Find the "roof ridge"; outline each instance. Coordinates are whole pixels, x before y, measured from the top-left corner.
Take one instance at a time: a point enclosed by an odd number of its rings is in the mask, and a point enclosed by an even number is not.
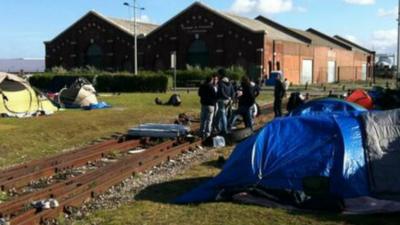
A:
[[[318,36],[335,44],[349,50],[352,50],[352,47],[342,42],[341,42],[334,38],[313,28],[310,28],[305,31],[308,32]]]
[[[347,43],[348,44],[353,45],[353,46],[362,50],[369,53],[373,53],[375,52],[362,46],[354,42],[340,36],[339,35],[335,35],[334,38],[339,39],[339,41],[342,41]]]
[[[120,20],[128,22],[133,22],[133,21],[128,19],[115,17],[111,16],[105,16],[109,19],[114,20],[114,19],[116,20]],[[159,26],[159,24],[157,24],[149,22],[145,22],[138,20],[137,19],[136,23],[139,23],[148,25]]]
[[[266,24],[282,32],[291,34],[287,34],[297,39],[307,43],[309,44],[313,41],[311,39],[303,35],[302,35],[295,31],[291,28],[283,25],[279,23],[260,15],[254,19]]]
[[[218,16],[219,16],[228,20],[233,23],[234,23],[243,28],[255,33],[266,32],[265,30],[256,30],[244,24],[240,23],[241,22],[236,20],[238,19],[232,18],[232,17],[203,3],[198,1],[196,1],[191,4],[182,10],[177,14],[166,21],[160,25],[155,29],[147,35],[151,35],[156,32],[162,27],[170,23],[175,19],[190,9],[196,6],[199,6],[205,9],[210,11]]]

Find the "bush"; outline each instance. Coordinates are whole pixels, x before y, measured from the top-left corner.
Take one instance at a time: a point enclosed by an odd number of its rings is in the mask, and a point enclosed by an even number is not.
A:
[[[137,76],[115,75],[104,75],[96,77],[96,85],[95,87],[97,91],[102,92],[166,92],[168,88],[168,77],[164,75],[151,75]]]
[[[207,77],[212,76],[212,75],[217,73],[218,69],[219,68],[206,68],[202,69],[198,67],[194,67],[188,66],[186,70],[177,70],[177,86],[180,87],[198,87]],[[234,80],[240,80],[242,76],[246,76],[246,72],[243,68],[234,66],[226,69],[226,74],[229,79]],[[171,70],[166,72],[167,75],[173,77],[173,71]]]
[[[54,76],[36,76],[38,75],[29,78],[29,80],[30,84],[35,87],[42,90],[48,90],[48,87],[50,87]]]
[[[146,71],[136,76],[128,73],[114,74],[105,72],[101,72],[97,75],[93,74],[82,74],[71,75],[72,70],[64,75],[52,75],[50,73],[37,74],[29,79],[31,85],[40,89],[52,92],[57,92],[65,86],[68,86],[73,83],[76,78],[81,77],[85,78],[94,84],[95,87],[98,92],[166,92],[168,88],[168,77],[163,74],[158,74],[154,72],[150,72]]]
[[[96,76],[95,88],[100,92],[164,92],[173,87],[173,76],[174,72],[170,70],[164,72],[140,71],[138,76],[132,76],[132,73],[124,72],[113,73],[105,71],[100,71],[93,67],[78,68],[67,71],[61,67],[56,67],[48,72],[42,73],[36,73],[30,80],[32,85],[40,89],[53,92],[57,92],[66,85],[70,84],[78,77],[83,77],[92,82]],[[177,87],[198,87],[207,77],[211,76],[217,72],[219,68],[203,68],[188,66],[186,70],[177,70]],[[240,80],[242,76],[246,76],[246,71],[242,68],[237,66],[226,68],[226,74],[229,79],[234,80]]]

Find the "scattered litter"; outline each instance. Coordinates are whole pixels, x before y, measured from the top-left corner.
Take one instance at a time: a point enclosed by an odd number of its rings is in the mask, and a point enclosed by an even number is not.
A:
[[[102,158],[101,161],[107,163],[113,163],[119,161],[116,159]]]
[[[50,199],[43,200],[37,201],[32,202],[32,206],[37,209],[41,210],[46,209],[53,209],[59,207],[59,202],[55,199],[50,198]]]
[[[213,138],[213,147],[216,148],[222,148],[226,146],[226,145],[224,137],[220,136],[217,136]]]
[[[169,105],[176,106],[176,107],[181,105],[182,101],[180,95],[178,94],[173,94],[169,99],[167,102],[164,102],[158,97],[154,100],[157,105]]]
[[[146,124],[142,124],[137,127],[129,129],[128,132],[128,136],[143,137],[168,138],[173,138],[177,137],[186,136],[190,130],[190,128],[182,125],[174,124],[160,124],[148,123]]]
[[[9,222],[5,219],[4,218],[0,218],[0,225],[10,225],[10,222]]]
[[[129,150],[128,153],[129,154],[136,154],[144,152],[146,149],[142,148],[138,148],[140,149]]]

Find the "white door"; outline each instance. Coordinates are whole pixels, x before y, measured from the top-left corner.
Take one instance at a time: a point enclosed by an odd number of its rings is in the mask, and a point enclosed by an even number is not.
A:
[[[327,81],[328,83],[332,83],[336,82],[336,65],[335,61],[328,61],[327,77]]]
[[[301,81],[301,84],[307,84],[305,83],[311,84],[312,82],[312,74],[313,64],[312,60],[303,60],[302,63]]]
[[[362,80],[366,80],[367,78],[367,64],[362,64],[361,78]]]

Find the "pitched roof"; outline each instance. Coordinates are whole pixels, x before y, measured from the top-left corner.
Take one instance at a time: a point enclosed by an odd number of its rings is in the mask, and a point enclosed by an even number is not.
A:
[[[276,22],[277,21],[273,21],[263,16],[259,15],[259,16],[255,18],[257,20],[274,28],[277,30],[278,30],[285,33],[286,34],[296,38],[300,40],[309,44],[311,44],[312,40],[300,34],[295,32],[289,28]]]
[[[332,43],[348,50],[352,50],[352,47],[349,45],[339,41],[334,38],[319,31],[315,29],[311,28],[310,27],[307,31],[322,38],[323,39]]]
[[[293,42],[303,42],[303,40],[301,40],[295,37],[289,35],[273,27],[258,20],[254,19],[252,19],[240,16],[233,14],[220,12],[226,17],[228,17],[237,22],[252,29],[256,29],[262,31],[264,31],[267,35],[267,37],[269,37],[274,40],[281,40]]]
[[[255,19],[244,17],[230,13],[220,11],[212,8],[200,2],[196,1],[185,9],[157,28],[152,31],[154,32],[160,28],[171,22],[176,18],[187,11],[193,7],[201,7],[241,27],[252,32],[259,33],[265,33],[273,39],[278,40],[282,40],[294,42],[301,42],[301,40],[286,34],[273,27],[259,21]]]
[[[105,21],[126,33],[133,36],[133,21],[126,20],[109,17],[107,17],[98,12],[91,10],[59,34],[50,41],[48,42],[51,42],[55,40],[83,19],[90,15],[93,15]],[[159,26],[157,25],[148,23],[138,22],[137,23],[137,36],[145,36],[153,30],[157,28]]]
[[[305,31],[299,29],[293,28],[289,28],[293,31],[297,33],[310,39],[312,45],[323,46],[333,48],[339,48],[344,49],[351,50],[351,47],[347,46],[346,46],[343,44],[338,44],[337,42],[333,42],[330,40],[326,38],[311,32],[309,30]]]
[[[134,22],[130,20],[121,19],[119,18],[107,17],[107,19],[111,20],[111,22],[120,27],[126,30],[132,34],[130,35],[134,35]],[[152,31],[158,27],[158,25],[154,24],[147,23],[141,22],[136,22],[136,31],[138,35],[143,35],[145,36]]]
[[[338,35],[335,35],[334,38],[344,43],[352,46],[354,51],[360,51],[364,53],[371,54],[375,53],[375,52],[359,45],[353,42]]]
[[[156,32],[160,28],[165,26],[175,20],[175,19],[194,7],[200,7],[205,9],[215,14],[216,15],[221,17],[239,26],[252,32],[259,32],[266,33],[265,29],[263,29],[261,25],[251,21],[249,21],[245,19],[234,18],[234,17],[227,14],[214,9],[200,2],[196,1],[174,16],[167,21],[165,22],[157,28],[152,31],[152,33]]]

